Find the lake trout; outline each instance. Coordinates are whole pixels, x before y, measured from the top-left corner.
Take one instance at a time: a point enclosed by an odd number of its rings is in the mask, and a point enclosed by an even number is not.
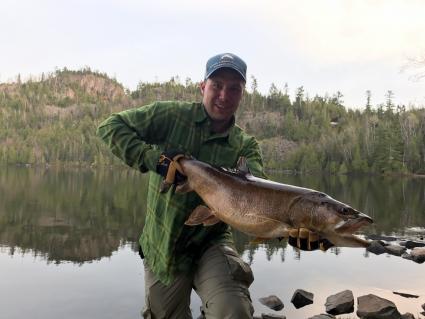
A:
[[[245,159],[241,158],[237,169],[233,171],[214,167],[206,163],[191,159],[184,158],[179,160],[182,172],[187,176],[186,182],[176,187],[176,192],[182,192],[195,191],[203,200],[207,206],[198,206],[191,214],[185,223],[187,225],[200,225],[209,226],[221,221],[240,231],[257,238],[268,239],[287,237],[290,229],[299,228],[306,228],[331,241],[334,245],[344,247],[367,247],[369,242],[352,234],[358,229],[373,222],[372,218],[333,198],[324,193],[310,189],[275,182],[253,176],[247,168]]]

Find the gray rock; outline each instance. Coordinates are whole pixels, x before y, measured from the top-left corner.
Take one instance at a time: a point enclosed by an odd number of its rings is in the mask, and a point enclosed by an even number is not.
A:
[[[357,316],[363,319],[400,319],[401,315],[398,311],[394,303],[386,299],[377,296],[372,294],[371,294],[358,297]]]
[[[270,314],[265,314],[263,313],[261,318],[264,319],[286,319],[286,316],[282,315]]]
[[[353,294],[351,290],[346,290],[333,295],[327,297],[325,305],[326,309],[326,312],[330,314],[335,315],[350,313],[354,311],[354,298]]]
[[[406,248],[401,246],[395,245],[389,245],[384,247],[387,253],[397,256],[401,256],[402,254],[406,252]]]
[[[420,313],[423,314],[421,315],[425,316],[425,311]]]
[[[282,310],[284,308],[284,304],[282,302],[278,297],[274,295],[269,295],[271,296],[259,298],[260,303],[276,311]]]
[[[421,306],[425,312],[425,303],[421,305]]]
[[[410,313],[406,313],[402,315],[401,318],[402,319],[415,319],[414,315]]]
[[[367,252],[368,251],[377,255],[378,255],[382,254],[386,252],[386,250],[382,242],[381,241],[377,241],[373,240],[367,248]]]
[[[409,240],[407,241],[406,242],[405,246],[407,249],[411,249],[417,247],[425,247],[425,243],[423,242],[418,242]]]
[[[301,289],[297,289],[294,293],[291,299],[291,301],[295,307],[297,309],[313,303],[313,297],[314,297],[313,293],[311,293]]]
[[[309,319],[335,319],[336,317],[330,314],[319,314],[321,315],[316,315],[312,317],[308,318]]]
[[[418,262],[416,263],[421,263],[425,262],[425,248],[421,247],[416,247],[411,250],[410,254],[412,257],[413,261]]]

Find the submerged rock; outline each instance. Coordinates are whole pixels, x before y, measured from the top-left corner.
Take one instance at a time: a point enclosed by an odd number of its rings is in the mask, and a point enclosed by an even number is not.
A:
[[[312,317],[308,318],[309,319],[335,319],[336,317],[330,314],[319,314],[321,315],[316,315]]]
[[[381,240],[388,241],[396,241],[397,239],[396,237],[390,236],[380,235],[374,234],[370,234],[372,235],[368,235],[367,238],[373,240],[377,241]]]
[[[314,297],[313,293],[311,293],[301,289],[297,289],[294,293],[291,300],[291,301],[297,310],[298,309],[305,306],[313,303],[313,297]]]
[[[386,299],[377,296],[372,294],[368,294],[357,298],[358,302],[357,312],[357,316],[363,319],[400,319],[401,315],[398,311],[394,303]]]
[[[403,253],[401,257],[408,260],[413,260],[413,256],[408,253]]]
[[[402,254],[406,252],[406,248],[398,245],[389,245],[384,247],[387,253],[391,254],[392,255],[398,256],[402,256]]]
[[[271,296],[259,298],[260,303],[276,311],[282,310],[284,308],[284,304],[283,303],[278,297],[274,295],[269,295]]]
[[[382,254],[386,252],[385,245],[383,242],[379,241],[373,240],[367,248],[366,247],[367,251],[368,251],[377,255],[378,255]]]
[[[326,305],[326,312],[333,315],[337,315],[341,314],[350,313],[354,311],[354,298],[353,294],[351,290],[346,290],[330,296],[326,299],[325,307]]]
[[[261,317],[263,319],[286,319],[286,316],[282,315],[270,314],[265,314],[263,313]]]
[[[417,298],[420,296],[416,295],[405,293],[393,291],[393,294],[396,294],[406,298]]]

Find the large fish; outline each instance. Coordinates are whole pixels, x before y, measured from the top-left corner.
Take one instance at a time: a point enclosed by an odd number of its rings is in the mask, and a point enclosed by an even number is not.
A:
[[[329,240],[336,246],[349,247],[367,247],[369,242],[352,234],[358,229],[373,222],[371,218],[347,205],[332,198],[324,193],[309,189],[275,182],[255,177],[247,170],[245,160],[241,158],[235,171],[220,169],[196,160],[183,158],[178,161],[187,179],[186,183],[177,187],[176,192],[182,192],[195,191],[203,200],[207,206],[198,206],[191,214],[186,222],[187,225],[197,225],[202,224],[206,226],[222,221],[236,229],[247,234],[258,238],[265,239],[288,237],[289,230],[295,228],[306,228]]]

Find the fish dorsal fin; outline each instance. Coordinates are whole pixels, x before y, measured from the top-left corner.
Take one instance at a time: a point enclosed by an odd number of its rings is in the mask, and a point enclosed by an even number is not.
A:
[[[238,161],[237,163],[237,167],[236,167],[239,172],[244,175],[252,175],[247,165],[247,162],[246,157],[241,156]]]
[[[220,221],[208,207],[202,205],[198,205],[193,211],[185,222],[185,225],[194,226],[202,224],[205,226],[210,226],[220,222]]]

